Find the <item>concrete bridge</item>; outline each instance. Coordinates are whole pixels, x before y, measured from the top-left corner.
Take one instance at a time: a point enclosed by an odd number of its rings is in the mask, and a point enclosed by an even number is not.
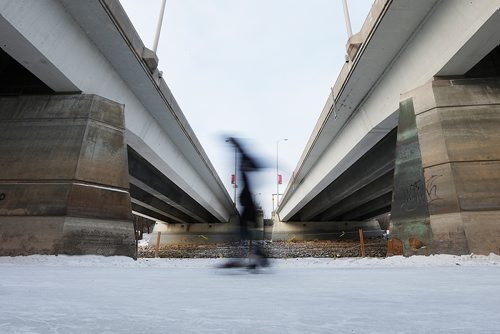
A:
[[[158,60],[155,54],[144,46],[118,0],[0,0],[0,255],[42,253],[134,255],[134,231],[131,218],[133,211],[168,222],[178,223],[177,231],[189,230],[192,224],[205,227],[207,231],[227,231],[228,222],[238,223],[236,208],[157,68]]]
[[[275,225],[274,235],[309,233],[343,229],[346,222],[360,222],[384,213],[391,213],[393,242],[397,251],[406,254],[451,253],[455,254],[500,252],[500,95],[500,0],[376,0],[360,32],[350,38],[347,44],[348,59],[328,97],[322,113],[298,164],[277,212],[280,222]]]

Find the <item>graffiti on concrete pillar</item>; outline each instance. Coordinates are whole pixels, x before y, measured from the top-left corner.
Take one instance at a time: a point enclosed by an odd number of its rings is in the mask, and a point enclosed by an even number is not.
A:
[[[6,196],[6,194],[4,193],[0,193],[0,200],[4,200]]]
[[[401,209],[407,212],[416,210],[421,204],[425,202],[424,193],[424,186],[422,181],[418,180],[410,184],[404,189],[403,194],[403,202],[401,205]]]
[[[437,178],[444,176],[442,175],[431,175],[426,181],[426,187],[427,201],[429,204],[436,201],[442,200],[442,199],[438,194],[438,187],[436,183]]]

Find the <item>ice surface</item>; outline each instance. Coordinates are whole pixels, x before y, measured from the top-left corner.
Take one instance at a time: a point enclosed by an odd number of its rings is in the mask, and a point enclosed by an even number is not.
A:
[[[136,261],[125,257],[63,256],[0,257],[0,333],[498,333],[500,326],[500,257],[492,254],[488,256],[415,256],[410,258],[392,257],[385,259],[291,259],[275,260],[271,269],[255,275],[241,269],[214,269],[223,259],[140,259]]]

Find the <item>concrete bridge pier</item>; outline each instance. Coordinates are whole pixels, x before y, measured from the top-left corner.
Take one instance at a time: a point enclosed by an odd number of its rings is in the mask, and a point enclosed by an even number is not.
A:
[[[378,221],[374,220],[358,221],[309,221],[305,222],[297,221],[290,221],[286,222],[280,221],[275,221],[273,226],[272,237],[272,241],[309,240],[325,240],[348,239],[355,239],[359,237],[359,229],[362,228],[363,232],[366,237],[379,237],[383,235]]]
[[[392,210],[392,234],[404,255],[444,253],[455,254],[479,254],[500,253],[500,161],[500,78],[435,80],[404,94],[401,98],[397,141]]]
[[[153,233],[155,236],[150,239],[149,246],[155,246],[157,241],[157,233],[161,231],[160,240],[160,246],[174,244],[204,244],[215,243],[236,242],[241,240],[240,221],[239,215],[232,215],[227,223],[156,223]],[[256,215],[258,220],[253,224],[249,226],[249,230],[252,240],[262,240],[265,236],[265,227],[263,213],[262,209],[257,209]]]
[[[124,140],[124,109],[122,105],[95,95],[37,95],[39,96],[0,97],[0,255],[57,254],[91,254],[135,256],[134,231],[131,216],[131,204],[128,186],[127,150]]]
[[[230,218],[229,223],[156,223],[153,232],[154,236],[150,239],[149,244],[151,246],[155,246],[157,241],[157,233],[160,232],[160,246],[174,244],[198,244],[221,243],[235,241],[239,241],[240,239],[239,217],[235,215]]]

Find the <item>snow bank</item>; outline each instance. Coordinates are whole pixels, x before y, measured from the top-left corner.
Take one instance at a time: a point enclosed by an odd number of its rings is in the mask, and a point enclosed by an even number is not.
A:
[[[365,268],[374,267],[378,268],[391,267],[420,267],[467,266],[496,266],[500,264],[500,255],[492,254],[487,256],[470,254],[461,256],[449,255],[415,256],[410,257],[396,256],[385,258],[307,258],[273,259],[273,264],[277,267],[291,267],[320,268],[330,267],[347,268]],[[90,267],[122,267],[126,268],[133,267],[197,268],[207,266],[212,266],[225,260],[221,259],[195,259],[141,258],[136,261],[130,258],[118,256],[114,257],[107,257],[90,255],[86,256],[71,256],[61,255],[57,256],[37,255],[30,256],[8,257],[0,257],[0,265],[36,265]]]
[[[138,246],[141,247],[147,247],[152,236],[152,233],[143,233],[143,237],[142,239],[138,241]]]
[[[425,267],[462,266],[495,266],[500,264],[500,256],[492,253],[487,256],[475,254],[458,256],[454,255],[448,255],[414,256],[410,257],[396,256],[384,258],[340,258],[336,259],[314,258],[302,259],[298,258],[294,259],[282,259],[277,262],[282,266],[290,266],[299,265],[302,267],[331,267],[348,268],[363,267],[361,268],[374,267],[380,268],[387,267]]]

